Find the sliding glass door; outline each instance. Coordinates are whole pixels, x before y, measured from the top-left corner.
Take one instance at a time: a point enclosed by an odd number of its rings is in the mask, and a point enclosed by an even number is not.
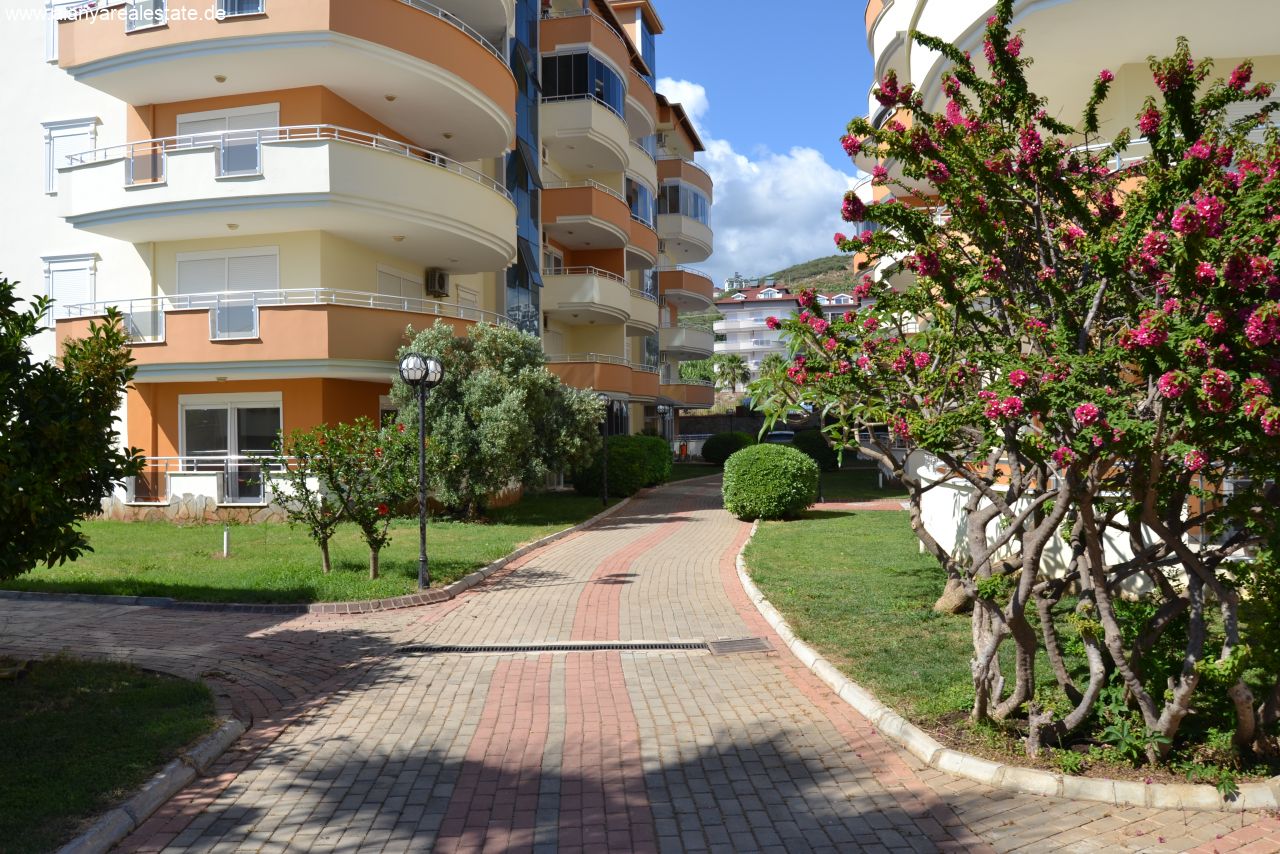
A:
[[[225,500],[229,503],[262,503],[266,500],[264,466],[255,459],[270,455],[282,425],[280,406],[254,403],[228,403],[224,404],[195,404],[182,407],[184,469],[192,471],[225,471]]]

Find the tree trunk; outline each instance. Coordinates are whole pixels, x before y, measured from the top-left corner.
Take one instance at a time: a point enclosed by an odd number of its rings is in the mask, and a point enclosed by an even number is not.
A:
[[[933,611],[946,614],[959,614],[967,612],[973,607],[973,600],[967,591],[962,580],[958,578],[948,578],[944,591],[932,607]]]
[[[379,578],[379,559],[380,555],[379,550],[371,548],[369,560],[369,576],[371,580],[375,580]]]
[[[1254,707],[1254,695],[1241,678],[1229,689],[1228,693],[1235,707],[1237,715],[1237,725],[1234,737],[1234,742],[1239,749],[1249,749],[1253,744],[1257,735],[1257,717]]]
[[[323,574],[327,575],[330,574],[332,566],[328,540],[322,540],[319,544],[321,552]]]

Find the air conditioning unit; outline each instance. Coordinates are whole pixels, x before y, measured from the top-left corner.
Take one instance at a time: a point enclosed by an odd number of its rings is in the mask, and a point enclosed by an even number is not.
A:
[[[658,132],[656,135],[656,143],[659,148],[665,148],[668,140],[668,134],[664,132]]]
[[[666,244],[665,240],[658,240],[658,253],[666,253]]]
[[[448,297],[449,293],[449,275],[447,271],[439,269],[429,269],[426,271],[425,292],[428,296],[443,297]]]

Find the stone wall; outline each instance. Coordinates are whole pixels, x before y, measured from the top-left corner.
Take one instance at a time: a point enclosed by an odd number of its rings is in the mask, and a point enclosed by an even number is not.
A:
[[[172,496],[168,504],[132,504],[115,495],[103,500],[101,518],[122,521],[169,522],[179,524],[213,524],[232,523],[243,524],[286,521],[286,516],[278,505],[255,505],[249,506],[219,505],[213,497],[188,493],[180,496]]]

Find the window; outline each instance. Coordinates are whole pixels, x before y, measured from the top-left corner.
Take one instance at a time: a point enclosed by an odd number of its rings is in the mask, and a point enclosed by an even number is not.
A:
[[[261,14],[265,14],[265,0],[219,0],[219,11],[225,17]]]
[[[177,259],[177,294],[187,296],[177,304],[189,307],[211,307],[211,339],[253,338],[257,336],[257,305],[263,292],[279,290],[279,263],[277,246],[178,254]]]
[[[692,218],[704,224],[708,223],[710,203],[701,191],[680,182],[669,182],[663,184],[658,197],[657,214],[678,214]]]
[[[542,65],[542,92],[545,99],[593,98],[620,117],[624,115],[626,90],[622,77],[610,66],[592,54],[585,52],[543,56]]]
[[[67,155],[81,154],[93,150],[96,146],[97,127],[100,122],[97,117],[48,122],[43,124],[45,143],[45,192],[49,194],[57,193],[58,169],[68,165]]]
[[[167,25],[166,0],[130,0],[126,7],[126,31],[130,32]]]
[[[773,299],[778,297],[780,295],[775,289],[767,288],[759,292],[758,298],[763,299]],[[820,302],[823,298],[819,298]]]
[[[183,143],[197,144],[206,141],[218,151],[218,176],[257,175],[261,170],[260,143],[264,137],[260,129],[279,127],[279,104],[266,104],[224,110],[182,114],[177,117],[177,136],[190,138]]]
[[[64,311],[70,307],[96,302],[96,265],[99,259],[97,254],[50,256],[44,258],[46,294],[55,302],[50,318],[68,315]]]
[[[853,301],[851,297],[845,294],[839,294],[831,301],[837,305],[850,305]]]
[[[257,393],[225,396],[213,395],[183,395],[179,397],[182,468],[189,471],[225,471],[227,478],[225,486],[226,500],[232,503],[262,503],[266,500],[263,467],[249,458],[271,454],[282,427],[282,403],[280,393]]]
[[[632,217],[649,226],[654,228],[655,218],[655,205],[652,191],[643,184],[627,176],[626,181],[626,194]]]
[[[564,269],[564,263],[563,254],[548,245],[544,244],[542,254],[543,275],[552,275],[561,274]]]
[[[402,299],[423,299],[425,291],[425,283],[423,274],[406,273],[380,264],[377,267],[377,290],[380,295]]]

